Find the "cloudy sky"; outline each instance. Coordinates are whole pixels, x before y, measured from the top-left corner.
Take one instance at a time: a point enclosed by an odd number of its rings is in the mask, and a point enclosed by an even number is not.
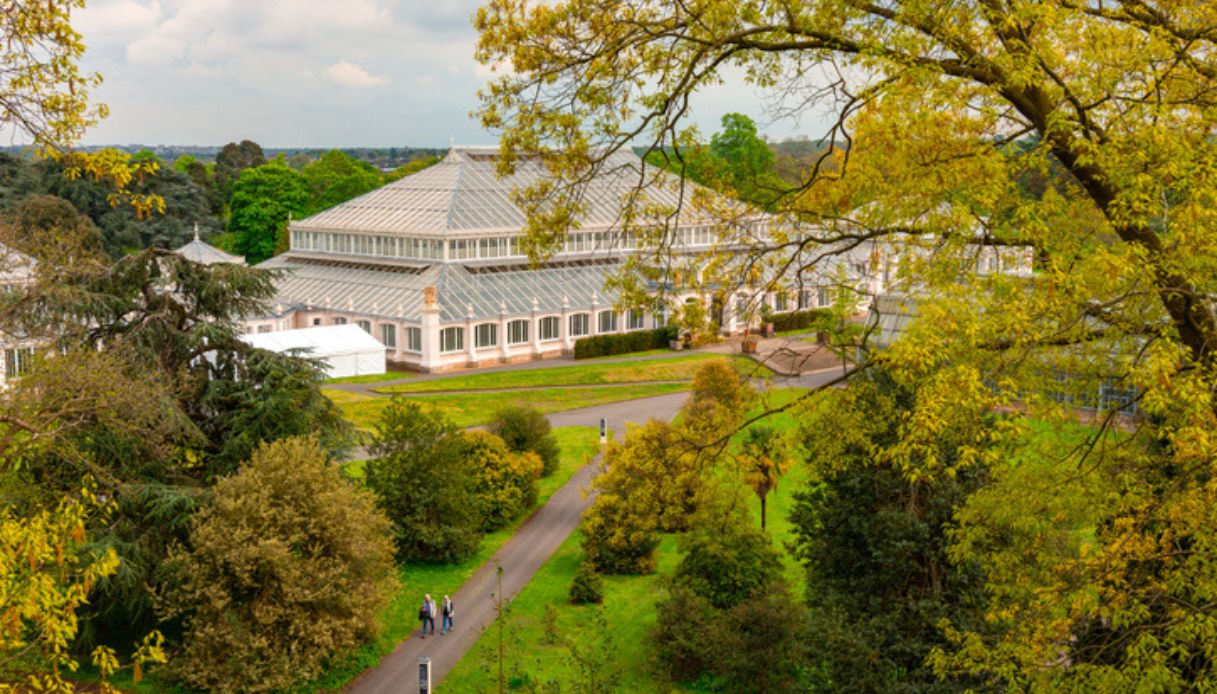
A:
[[[477,106],[475,93],[488,75],[472,58],[476,36],[469,22],[478,0],[91,0],[73,19],[89,47],[84,67],[101,73],[106,80],[93,96],[111,107],[111,116],[87,135],[86,144],[220,144],[248,137],[266,146],[438,146],[491,143],[495,140],[467,115]],[[819,136],[816,123],[767,122],[753,89],[735,80],[700,97],[693,117],[704,133],[713,133],[723,112],[741,111],[755,118],[766,133],[778,139],[800,132]]]

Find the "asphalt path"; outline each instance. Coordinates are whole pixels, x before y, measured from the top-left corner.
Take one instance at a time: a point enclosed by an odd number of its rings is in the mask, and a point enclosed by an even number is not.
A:
[[[494,556],[479,569],[452,598],[456,611],[453,628],[447,635],[422,637],[418,629],[374,668],[367,671],[347,688],[354,694],[412,694],[419,691],[418,666],[420,656],[431,659],[433,688],[439,684],[495,618],[495,593],[498,589],[497,566],[503,566],[502,592],[510,600],[526,586],[536,572],[578,526],[582,513],[591,502],[583,493],[598,470],[598,457],[582,468],[537,511]],[[555,413],[547,416],[553,427],[587,425],[598,426],[601,417],[607,418],[611,429],[620,437],[626,422],[643,422],[651,418],[671,420],[687,396],[686,392]],[[417,601],[420,605],[427,586],[417,586]],[[442,596],[432,594],[438,604]]]
[[[497,567],[503,567],[501,590],[509,601],[524,588],[539,569],[578,526],[582,513],[591,502],[584,493],[598,470],[599,461],[597,457],[577,472],[546,504],[524,523],[511,539],[467,581],[452,598],[456,608],[455,627],[445,635],[422,638],[418,629],[374,668],[368,670],[347,688],[354,694],[412,694],[419,691],[418,673],[419,659],[426,656],[431,662],[432,688],[436,687],[493,622],[495,617],[494,593],[498,590]],[[641,423],[653,418],[668,421],[675,416],[688,395],[682,392],[547,414],[551,427],[597,426],[603,417],[617,437],[623,435],[625,423]],[[774,386],[815,388],[841,377],[842,369],[834,367],[796,377],[775,379]],[[427,586],[417,586],[417,601],[420,605]],[[438,603],[443,596],[433,595]]]

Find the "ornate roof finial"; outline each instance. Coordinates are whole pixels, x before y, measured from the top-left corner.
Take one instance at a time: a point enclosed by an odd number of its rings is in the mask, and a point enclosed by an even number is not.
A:
[[[193,226],[194,236],[194,241],[200,241],[200,237],[199,226],[198,222],[195,222]]]

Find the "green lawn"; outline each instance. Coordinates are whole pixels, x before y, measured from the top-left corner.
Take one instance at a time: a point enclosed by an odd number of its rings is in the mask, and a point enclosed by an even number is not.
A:
[[[378,638],[339,662],[321,678],[296,689],[309,692],[341,688],[366,669],[375,665],[418,627],[417,610],[425,592],[435,596],[452,595],[513,536],[519,525],[526,519],[527,514],[516,525],[485,536],[477,553],[466,561],[456,564],[418,564],[402,567],[399,573],[401,588],[382,618],[385,628]],[[596,427],[567,427],[554,430],[561,452],[559,469],[552,475],[540,481],[538,509],[599,451],[599,433]]]
[[[410,395],[413,400],[446,413],[457,426],[465,427],[483,424],[490,420],[499,408],[508,403],[531,406],[544,413],[548,413],[678,392],[688,389],[687,383],[669,384],[644,384],[609,387],[557,388],[520,391],[507,394],[491,392],[432,395]],[[341,407],[347,419],[360,429],[369,430],[389,401],[388,397],[364,395],[330,389],[322,391]]]
[[[579,360],[580,361],[592,362],[628,358],[658,355],[668,355],[677,354],[674,350],[663,348],[654,349],[611,355],[596,357],[591,357]]]
[[[564,692],[571,687],[574,677],[566,650],[560,646],[546,644],[542,618],[547,605],[554,605],[559,613],[557,624],[563,637],[593,646],[609,671],[615,674],[616,692],[652,692],[661,690],[647,672],[648,652],[646,636],[656,619],[655,600],[662,595],[659,574],[672,572],[679,559],[675,536],[664,536],[659,549],[659,573],[646,576],[604,576],[604,616],[610,628],[606,635],[599,633],[594,618],[595,607],[571,605],[568,601],[569,587],[582,557],[581,534],[577,532],[569,537],[511,604],[510,652],[509,669],[514,665],[537,681],[559,680]],[[436,690],[457,693],[494,690],[494,681],[485,666],[498,644],[495,629],[490,627]]]
[[[356,384],[379,383],[389,381],[400,380],[417,377],[421,373],[409,371],[391,371],[383,374],[369,374],[345,377],[326,379],[323,383],[330,384]]]
[[[671,574],[680,560],[676,535],[665,535],[659,548],[659,572],[646,576],[604,576],[604,614],[608,624],[607,637],[611,643],[603,644],[593,618],[593,608],[568,604],[569,587],[582,556],[580,533],[575,534],[556,552],[512,603],[511,610],[516,656],[520,668],[540,682],[559,680],[564,690],[572,684],[573,667],[564,647],[545,644],[543,618],[547,604],[559,610],[558,624],[562,635],[603,652],[607,667],[617,676],[617,692],[665,691],[665,685],[654,680],[649,669],[647,634],[658,616],[654,605],[663,595],[661,575]],[[438,688],[442,693],[490,690],[493,683],[484,665],[497,642],[495,631],[489,629]],[[777,547],[792,539],[792,526],[788,519],[794,491],[803,487],[810,476],[806,465],[796,465],[783,476],[778,487],[768,497],[768,529]],[[766,395],[763,407],[772,408],[790,403],[805,393],[805,389],[776,389]],[[783,550],[784,564],[795,594],[801,594],[805,579],[799,563]],[[766,422],[787,432],[797,427],[797,419],[787,411],[773,415]],[[747,496],[754,521],[759,526],[759,503],[750,491]]]
[[[765,369],[746,359],[716,354],[690,354],[667,359],[584,363],[568,366],[508,371],[473,373],[432,380],[383,387],[376,390],[383,393],[420,393],[438,391],[531,387],[618,384],[658,381],[691,380],[699,368],[710,362],[729,360],[742,372],[756,377],[770,373]]]

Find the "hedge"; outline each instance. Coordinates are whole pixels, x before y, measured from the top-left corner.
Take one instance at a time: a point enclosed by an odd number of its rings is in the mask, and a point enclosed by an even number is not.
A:
[[[821,309],[772,314],[767,320],[773,323],[775,331],[783,331],[808,328],[819,325],[824,325],[826,319],[831,315],[829,311]]]
[[[582,338],[576,341],[574,347],[574,359],[582,359],[606,356],[669,347],[669,342],[677,338],[677,331],[674,325],[653,330],[622,333],[606,334]]]

